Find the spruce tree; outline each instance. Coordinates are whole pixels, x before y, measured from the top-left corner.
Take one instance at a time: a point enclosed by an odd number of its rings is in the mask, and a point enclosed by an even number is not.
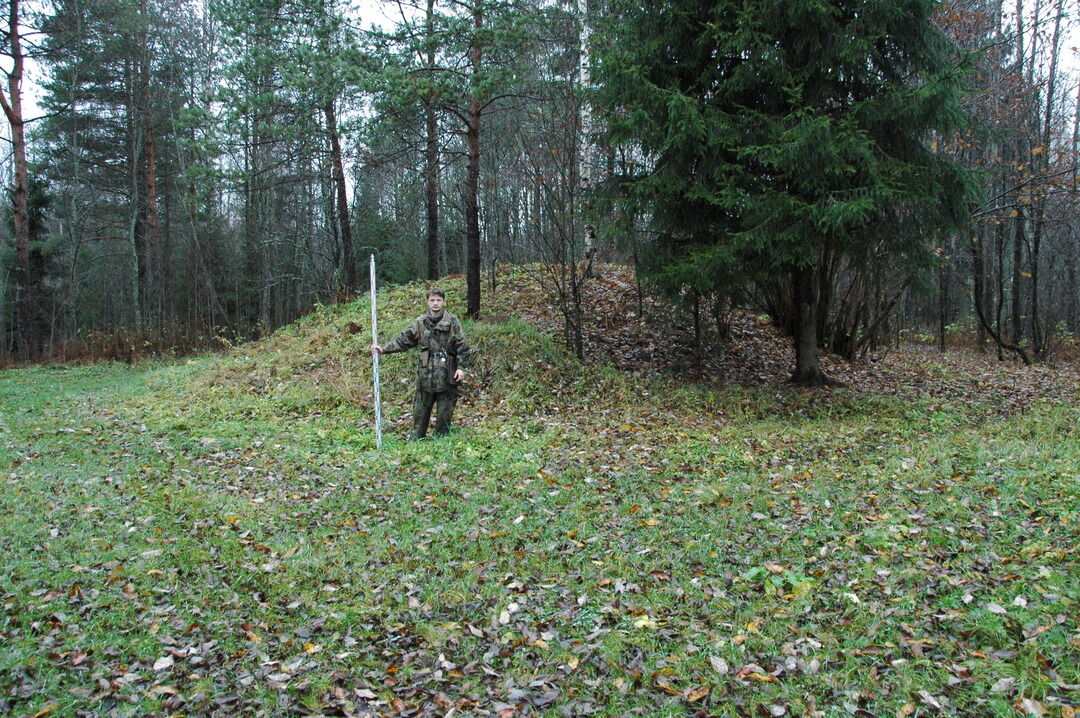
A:
[[[691,291],[730,290],[735,283],[755,281],[780,286],[788,296],[797,358],[793,381],[809,385],[828,382],[819,365],[819,328],[823,321],[822,282],[828,263],[858,254],[886,233],[889,246],[910,268],[930,262],[935,234],[965,222],[969,182],[963,170],[933,152],[933,133],[948,132],[962,123],[963,60],[932,22],[936,0],[677,0],[661,3],[612,0],[594,50],[597,111],[606,126],[607,141],[638,159],[629,172],[614,180],[650,222],[655,238],[646,268],[674,288]]]

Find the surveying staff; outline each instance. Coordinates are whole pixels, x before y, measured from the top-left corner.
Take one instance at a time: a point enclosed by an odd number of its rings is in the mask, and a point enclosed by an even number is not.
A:
[[[471,353],[458,318],[445,309],[445,295],[442,289],[432,288],[427,291],[427,313],[410,322],[395,340],[385,346],[373,345],[372,351],[382,354],[389,354],[419,347],[416,392],[413,415],[413,429],[410,440],[418,440],[426,435],[433,407],[438,409],[434,434],[443,435],[448,434],[458,395],[457,386],[464,378]]]

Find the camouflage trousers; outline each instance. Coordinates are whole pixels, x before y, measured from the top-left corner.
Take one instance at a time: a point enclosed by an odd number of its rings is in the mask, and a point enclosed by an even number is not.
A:
[[[438,392],[432,392],[417,390],[414,401],[413,422],[413,430],[410,438],[414,440],[422,438],[426,435],[430,421],[433,408],[437,408],[437,414],[434,435],[444,435],[448,434],[454,410],[458,397],[457,387],[452,387],[446,391]]]

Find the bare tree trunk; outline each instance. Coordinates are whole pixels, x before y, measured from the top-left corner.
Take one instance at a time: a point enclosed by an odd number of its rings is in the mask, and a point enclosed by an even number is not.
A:
[[[480,229],[479,223],[480,129],[482,106],[477,93],[479,88],[473,87],[467,119],[467,169],[465,194],[466,238],[467,316],[476,320],[480,315],[481,285]],[[473,10],[474,30],[471,42],[471,58],[474,77],[479,73],[482,59],[481,40],[480,36],[483,25],[483,9],[480,0],[476,0]]]
[[[994,312],[993,323],[994,329],[999,337],[1005,337],[1005,329],[1003,316],[1006,299],[1005,292],[1005,261],[1007,226],[1003,222],[995,227],[995,256],[996,268],[994,275],[996,282],[996,291],[987,289],[992,296],[994,303]],[[1000,342],[998,342],[998,355],[999,361],[1003,359]]]
[[[19,0],[9,0],[9,22],[6,34],[13,64],[8,76],[8,94],[0,93],[0,102],[8,121],[12,136],[14,171],[14,182],[11,194],[16,253],[15,273],[16,301],[16,342],[18,351],[24,356],[30,356],[38,341],[33,319],[33,299],[31,295],[31,274],[29,247],[30,232],[28,206],[28,170],[26,154],[25,121],[23,113],[21,84],[23,79],[25,58],[23,52],[19,25],[20,19]]]
[[[146,307],[152,331],[160,334],[162,330],[164,287],[163,256],[159,222],[158,193],[154,136],[152,124],[152,113],[147,109],[145,116],[144,150],[146,158],[144,181],[146,199],[145,244],[147,268]]]
[[[143,331],[145,288],[147,284],[141,193],[144,178],[141,172],[145,136],[143,123],[139,120],[139,101],[137,96],[139,81],[134,77],[135,71],[130,61],[125,63],[125,91],[127,95],[126,137],[128,144],[127,170],[130,189],[128,216],[128,241],[130,248],[131,316],[133,324],[132,328],[136,335],[141,335]]]
[[[949,275],[947,262],[942,262],[939,268],[938,316],[938,341],[939,351],[943,353],[947,351],[947,332],[950,279]]]
[[[1024,336],[1022,317],[1022,304],[1023,300],[1021,267],[1023,259],[1023,248],[1026,241],[1025,233],[1027,220],[1027,208],[1020,208],[1014,229],[1012,261],[1011,306],[1011,342],[1018,345],[1022,343]]]
[[[978,275],[979,281],[973,286],[977,287],[981,285],[985,287],[986,268],[984,256],[986,252],[980,252],[979,258],[972,256],[972,267],[973,277]],[[988,337],[986,329],[980,320],[977,324],[977,333],[978,349],[980,353],[984,352]],[[978,237],[973,235],[972,240],[980,243],[980,247],[985,247],[987,239],[986,222],[981,222],[977,224]],[[977,288],[972,288],[972,304],[981,300],[975,296]],[[986,305],[986,296],[985,291],[981,298],[984,308]]]
[[[1021,267],[1026,217],[1026,210],[1021,207],[1015,219],[1012,262],[1012,280],[1010,288],[1011,300],[1011,344],[1018,345],[1023,341],[1023,329],[1021,321]],[[1016,0],[1015,6],[1016,36],[1016,60],[1021,77],[1027,76],[1029,80],[1027,86],[1032,87],[1030,80],[1034,78],[1035,46],[1038,32],[1032,31],[1030,63],[1025,69],[1024,26],[1024,6],[1022,0]],[[1014,145],[1017,161],[1021,163],[1026,156],[1026,148],[1022,139],[1018,139]]]
[[[426,142],[425,165],[426,212],[427,230],[426,245],[427,253],[427,278],[433,281],[439,277],[439,209],[438,205],[439,181],[438,123],[434,104],[430,99],[425,102],[425,138]],[[427,67],[433,71],[436,65],[436,50],[434,38],[434,18],[435,0],[428,0],[426,17]]]
[[[356,270],[346,184],[340,140],[337,128],[334,104],[332,98],[324,105],[324,110],[331,147],[332,170],[336,187],[338,220],[343,253],[345,291],[350,292],[357,286]]]
[[[1073,230],[1068,238],[1066,244],[1066,315],[1067,328],[1070,333],[1076,334],[1078,330],[1077,303],[1077,243],[1076,234]],[[1080,86],[1078,86],[1076,104],[1073,121],[1072,150],[1073,158],[1073,179],[1070,192],[1072,204],[1075,206],[1079,194],[1077,184],[1078,178],[1077,161],[1080,151]]]
[[[140,305],[151,332],[161,334],[163,283],[162,251],[159,227],[157,176],[150,75],[150,54],[149,33],[146,0],[140,0],[140,18],[141,48],[138,86],[134,94],[133,110],[141,114],[142,126],[142,152],[144,159],[140,195],[145,198],[145,207],[141,210],[142,254],[142,299]]]
[[[1065,261],[1066,281],[1066,325],[1070,333],[1076,334],[1078,330],[1077,313],[1077,257],[1075,233],[1067,240]]]
[[[1049,346],[1042,324],[1040,295],[1040,274],[1041,244],[1043,235],[1047,202],[1046,195],[1042,192],[1036,204],[1031,253],[1031,295],[1029,300],[1032,344],[1035,355],[1044,358]],[[1061,24],[1063,13],[1063,0],[1056,0],[1054,29],[1051,41],[1051,58],[1046,90],[1046,100],[1037,165],[1048,173],[1050,165],[1050,147],[1053,125],[1055,93],[1060,50]]]
[[[1031,364],[1030,358],[1024,349],[1016,343],[1007,342],[1000,333],[1000,327],[996,330],[987,317],[983,304],[984,288],[983,284],[984,280],[983,273],[973,269],[973,277],[974,283],[973,296],[976,314],[981,324],[994,340],[997,345],[1000,358],[1001,348],[1017,353],[1025,364]],[[978,238],[973,237],[968,245],[972,255],[972,268],[983,266],[983,248]]]

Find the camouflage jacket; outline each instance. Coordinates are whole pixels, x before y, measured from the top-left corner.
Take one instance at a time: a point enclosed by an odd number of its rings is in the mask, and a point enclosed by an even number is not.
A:
[[[442,317],[437,323],[433,323],[430,316],[426,314],[414,320],[391,342],[384,347],[383,354],[390,354],[418,347],[420,353],[417,371],[417,390],[432,392],[445,392],[454,386],[453,377],[456,368],[467,368],[472,352],[465,338],[459,319],[444,309]]]

